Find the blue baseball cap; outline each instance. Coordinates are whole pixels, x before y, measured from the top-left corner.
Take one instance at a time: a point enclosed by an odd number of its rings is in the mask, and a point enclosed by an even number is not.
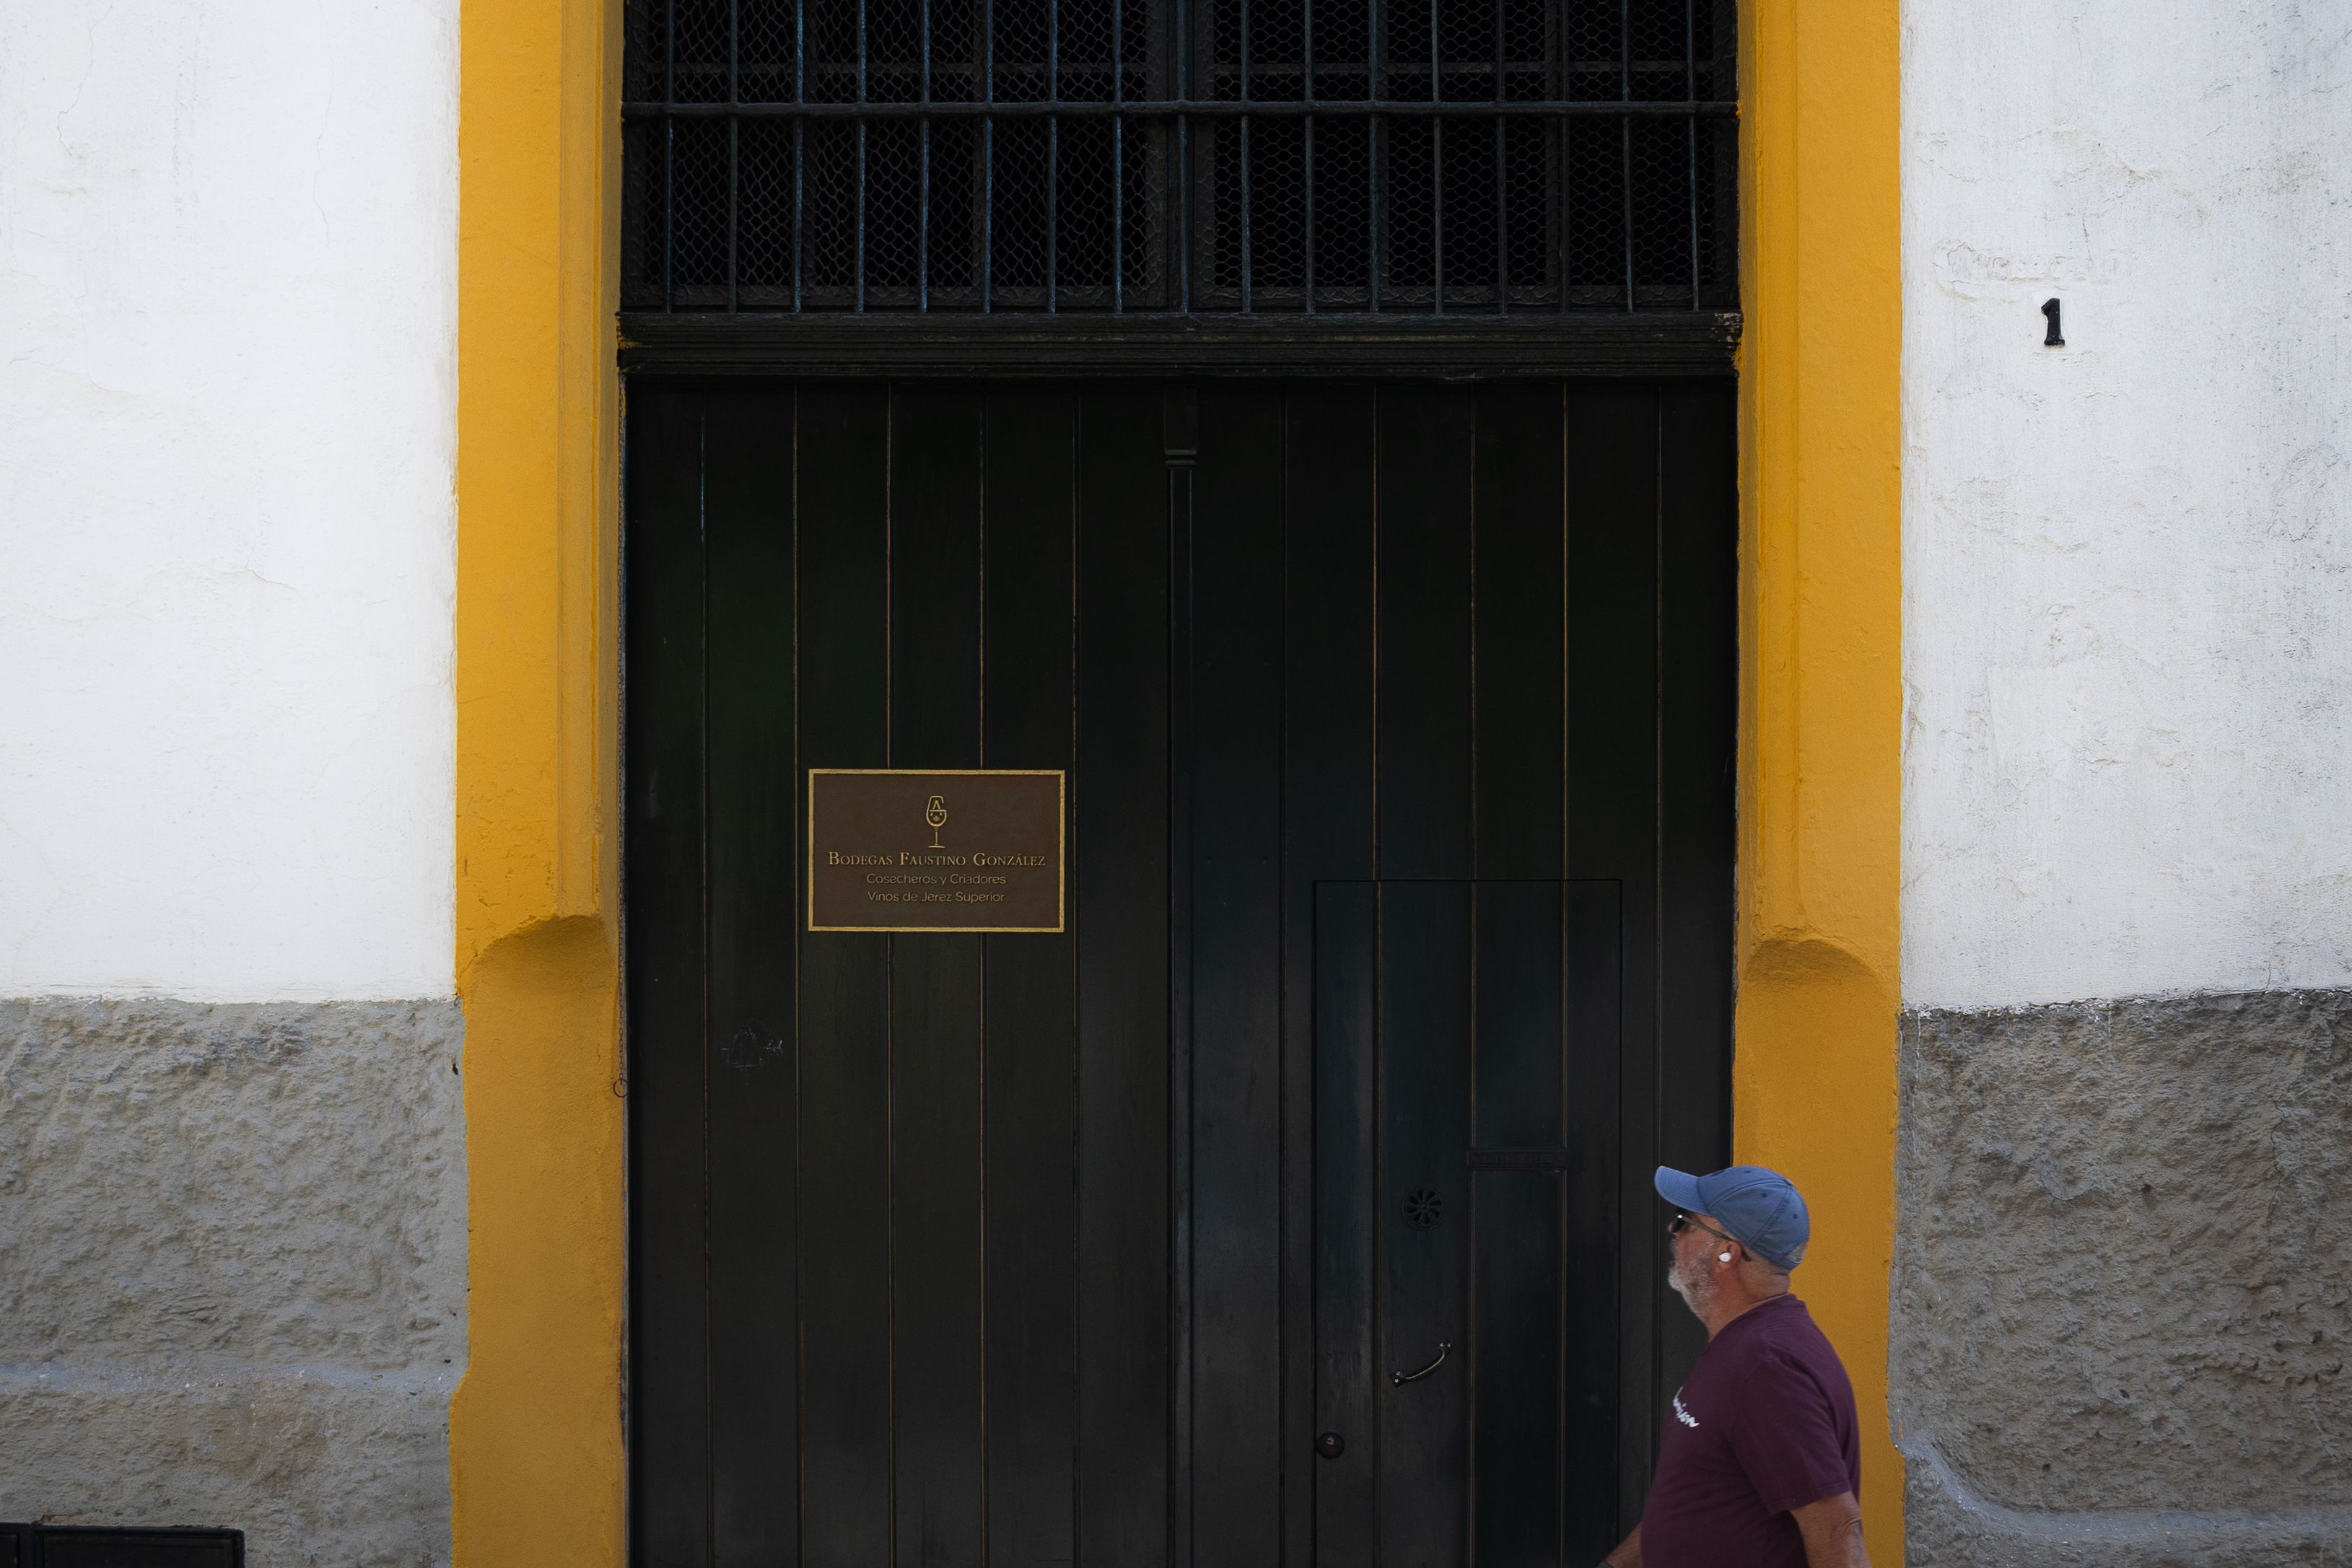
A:
[[[1714,1217],[1729,1235],[1779,1270],[1790,1270],[1801,1261],[1810,1237],[1810,1218],[1804,1201],[1793,1184],[1777,1172],[1756,1166],[1737,1166],[1699,1176],[1662,1166],[1655,1170],[1654,1186],[1661,1197],[1683,1210]]]

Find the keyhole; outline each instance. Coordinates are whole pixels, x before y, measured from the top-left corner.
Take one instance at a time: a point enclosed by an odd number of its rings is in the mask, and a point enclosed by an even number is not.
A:
[[[2048,322],[2043,346],[2064,346],[2064,341],[2061,329],[2061,301],[2053,297],[2043,303],[2040,308]]]

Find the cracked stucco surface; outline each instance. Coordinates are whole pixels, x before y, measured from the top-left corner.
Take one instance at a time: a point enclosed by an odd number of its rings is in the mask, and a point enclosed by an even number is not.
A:
[[[1891,1361],[1894,1414],[1911,1464],[1911,1563],[2352,1563],[2352,991],[2303,991],[2155,998],[1968,1012],[1914,1010],[1904,1019]]]
[[[2075,998],[2352,986],[2352,434],[2344,394],[2352,359],[2352,10],[2336,0],[2063,0],[2033,5],[1905,0],[1902,116],[1904,739],[1902,987],[1910,1005],[1974,1009]],[[2061,300],[2064,346],[2045,347],[2042,304]]]
[[[466,1248],[460,1014],[456,1001],[220,1005],[151,1000],[0,1000],[0,1519],[242,1527],[253,1565],[441,1563],[449,1555],[446,1405],[466,1359]]]

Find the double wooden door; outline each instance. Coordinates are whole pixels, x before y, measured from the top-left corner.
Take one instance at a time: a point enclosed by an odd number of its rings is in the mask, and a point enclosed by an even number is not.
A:
[[[1727,383],[911,385],[675,382],[632,381],[626,446],[626,890],[631,1103],[633,1552],[643,1564],[1520,1564],[1591,1559],[1639,1506],[1663,1388],[1693,1342],[1661,1298],[1650,1164],[1715,1160],[1727,1137],[1735,577],[1731,399]],[[1063,768],[1069,812],[1066,930],[1057,934],[870,934],[805,930],[802,830],[810,768]]]

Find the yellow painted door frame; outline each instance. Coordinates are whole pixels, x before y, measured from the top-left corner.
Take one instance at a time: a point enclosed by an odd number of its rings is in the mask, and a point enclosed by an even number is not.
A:
[[[618,383],[613,328],[617,256],[619,0],[463,0],[461,27],[457,493],[456,972],[464,1010],[470,1248],[469,1360],[449,1416],[456,1559],[478,1568],[620,1563],[625,1558],[625,1144],[618,1010]]]
[[[1816,1239],[1796,1282],[1852,1374],[1863,1421],[1865,1535],[1874,1563],[1902,1561],[1902,1469],[1886,1417],[1888,1292],[1894,1236],[1902,706],[1900,605],[1899,9],[1895,0],[1741,0],[1741,255],[1744,325],[1740,366],[1741,656],[1737,1005],[1733,1097],[1735,1157],[1784,1170],[1809,1197]]]
[[[456,1557],[469,1568],[625,1561],[625,1151],[618,998],[618,381],[615,366],[620,0],[470,0],[463,8],[459,231],[457,971],[465,1009],[471,1281],[469,1365],[451,1408]],[[1738,1156],[1786,1169],[1810,1196],[1817,1239],[1799,1283],[1852,1370],[1864,1415],[1867,1532],[1876,1562],[1901,1562],[1901,1469],[1885,1419],[1887,1290],[1893,1242],[1900,771],[1898,15],[1892,0],[1742,0],[1741,713],[1735,1144]]]

